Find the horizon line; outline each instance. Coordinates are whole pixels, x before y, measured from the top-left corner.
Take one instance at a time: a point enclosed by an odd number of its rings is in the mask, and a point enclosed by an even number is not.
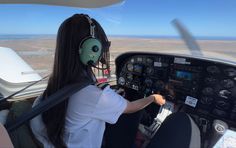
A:
[[[116,34],[118,35],[111,34],[107,34],[108,37],[129,37],[146,38],[167,38],[172,39],[170,38],[175,39],[181,39],[181,37],[176,35],[128,35]],[[199,40],[204,39],[223,39],[236,40],[236,36],[208,36],[201,35],[197,36],[195,36],[193,37]],[[0,36],[56,36],[58,34],[1,34],[0,32]],[[1,40],[1,37],[0,38]]]

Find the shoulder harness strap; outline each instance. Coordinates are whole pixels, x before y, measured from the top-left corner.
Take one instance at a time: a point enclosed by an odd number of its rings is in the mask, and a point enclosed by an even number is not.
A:
[[[102,90],[103,90],[108,86],[110,85],[106,82],[104,83],[99,83],[95,85]]]

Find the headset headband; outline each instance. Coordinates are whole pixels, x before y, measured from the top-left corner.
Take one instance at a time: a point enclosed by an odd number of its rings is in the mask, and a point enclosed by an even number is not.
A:
[[[90,26],[90,36],[93,38],[95,38],[95,26],[92,20],[88,15],[84,15],[88,21]]]

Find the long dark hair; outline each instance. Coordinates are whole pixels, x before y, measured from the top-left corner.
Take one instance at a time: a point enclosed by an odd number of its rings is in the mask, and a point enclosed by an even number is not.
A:
[[[47,87],[43,94],[43,100],[46,100],[50,95],[54,93],[58,90],[69,84],[76,83],[82,83],[86,81],[93,81],[94,76],[91,67],[82,64],[79,57],[78,51],[81,41],[85,38],[90,35],[90,26],[88,21],[86,17],[82,14],[76,14],[71,17],[65,20],[61,25],[58,31],[57,38],[55,55],[54,60],[53,71],[49,79]],[[63,138],[64,134],[65,118],[67,109],[68,99],[67,100],[57,105],[46,112],[42,114],[42,118],[47,130],[47,135],[51,143],[56,147],[66,147]],[[95,26],[95,35],[101,42],[104,50],[106,50],[107,45],[108,41],[106,36],[102,28],[96,20],[92,19]]]

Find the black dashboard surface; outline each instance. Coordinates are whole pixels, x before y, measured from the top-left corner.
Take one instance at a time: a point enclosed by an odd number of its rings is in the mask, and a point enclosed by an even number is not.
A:
[[[229,63],[189,57],[170,55],[151,53],[144,53],[134,52],[132,53],[127,53],[119,56],[116,60],[116,66],[117,84],[122,87],[136,91],[145,95],[149,95],[153,93],[160,93],[167,89],[166,99],[172,102],[188,106],[193,111],[200,114],[223,120],[235,125],[236,117],[236,65]]]

